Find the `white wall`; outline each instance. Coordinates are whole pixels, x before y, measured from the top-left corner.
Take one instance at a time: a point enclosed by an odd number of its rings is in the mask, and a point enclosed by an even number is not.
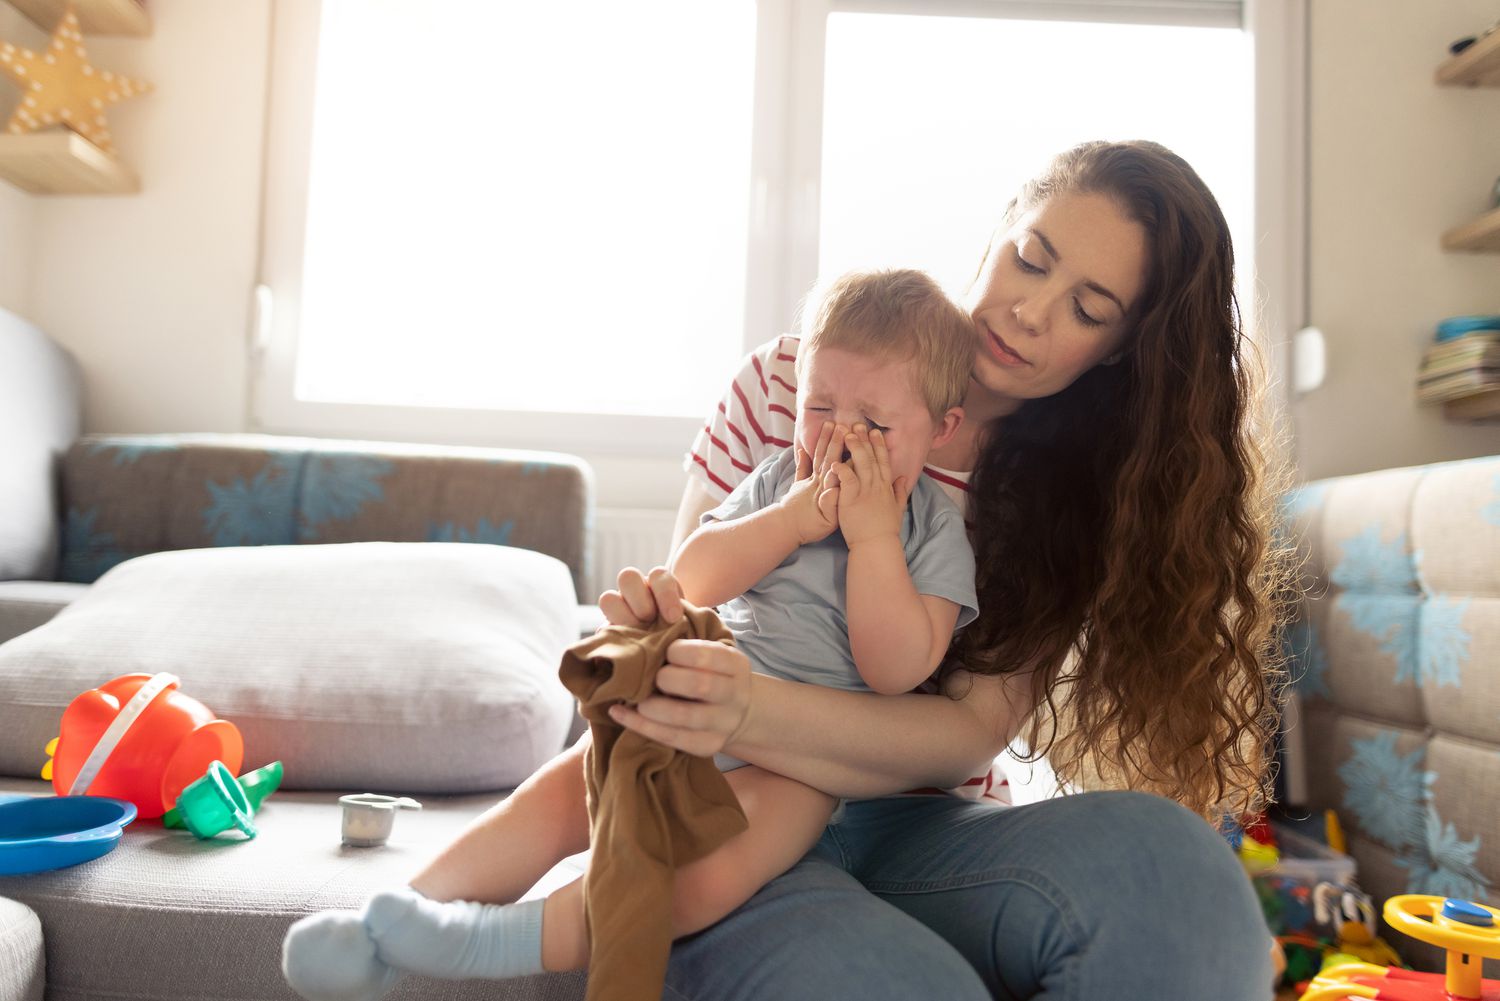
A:
[[[35,198],[36,225],[29,305],[31,317],[79,358],[85,378],[85,428],[92,431],[241,430],[245,417],[247,303],[253,282],[258,244],[260,177],[270,0],[153,0],[154,30],[149,39],[86,37],[89,57],[97,66],[154,82],[155,92],[117,105],[107,113],[118,150],[143,179],[140,195]]]
[[[1435,86],[1432,75],[1451,40],[1484,28],[1498,15],[1493,0],[1426,0],[1422,3],[1312,0],[1310,31],[1310,322],[1324,330],[1328,349],[1328,381],[1293,407],[1301,473],[1308,478],[1500,453],[1500,428],[1446,423],[1439,409],[1416,406],[1415,375],[1435,324],[1446,316],[1471,313],[1500,313],[1500,256],[1443,253],[1439,246],[1440,233],[1483,212],[1490,189],[1500,173],[1500,88],[1458,89]]]
[[[30,318],[30,281],[33,270],[36,213],[34,199],[14,186],[0,182],[0,307]],[[19,41],[28,45],[38,40],[39,36],[28,33],[29,23],[10,5],[0,5],[0,38]],[[19,91],[6,83],[0,85],[0,127],[8,119]]]

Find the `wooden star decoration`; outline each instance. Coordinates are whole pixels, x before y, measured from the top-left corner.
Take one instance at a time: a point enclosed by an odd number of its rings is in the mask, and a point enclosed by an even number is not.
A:
[[[76,13],[69,6],[54,32],[47,48],[41,54],[0,41],[0,72],[22,87],[24,93],[5,130],[17,135],[59,124],[71,129],[109,153],[114,151],[104,112],[106,107],[151,89],[151,84],[97,69],[88,62]]]

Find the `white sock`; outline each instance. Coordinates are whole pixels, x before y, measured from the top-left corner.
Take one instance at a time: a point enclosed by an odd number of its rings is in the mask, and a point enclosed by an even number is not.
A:
[[[365,910],[365,924],[377,947],[379,959],[402,970],[450,979],[475,978],[500,979],[542,973],[541,951],[543,898],[506,905],[432,901],[408,887],[374,896]]]
[[[306,1001],[374,1001],[388,991],[401,977],[400,971],[393,969],[379,957],[361,913],[345,911],[327,911],[303,917],[290,927],[283,942],[282,971],[289,985]]]

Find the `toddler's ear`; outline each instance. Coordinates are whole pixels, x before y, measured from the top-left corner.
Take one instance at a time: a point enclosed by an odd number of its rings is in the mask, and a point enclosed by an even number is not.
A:
[[[964,412],[962,406],[956,406],[949,409],[934,427],[932,442],[932,449],[940,448],[952,439],[964,420]]]

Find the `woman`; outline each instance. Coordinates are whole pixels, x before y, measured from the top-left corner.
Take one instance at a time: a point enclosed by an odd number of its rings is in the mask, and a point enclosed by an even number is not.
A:
[[[695,754],[726,753],[851,801],[809,855],[720,924],[674,945],[665,997],[693,999],[1080,998],[1266,999],[1271,983],[1268,936],[1248,882],[1221,838],[1202,820],[1260,802],[1273,723],[1272,609],[1281,558],[1269,547],[1269,516],[1251,429],[1251,389],[1236,317],[1228,227],[1207,188],[1183,160],[1152,143],[1087,144],[1064,153],[1018,194],[990,245],[967,299],[979,351],[962,433],[928,460],[936,477],[966,492],[978,563],[981,618],[966,630],[938,682],[944,694],[881,696],[817,688],[752,674],[738,650],[679,640],[657,680],[662,694],[615,715],[622,725]],[[506,884],[486,875],[495,844],[516,845],[508,824],[513,805],[573,810],[583,797],[581,768],[559,758],[576,782],[538,775],[483,817],[411,883],[431,900],[513,901],[558,858],[586,845],[530,844],[526,878]],[[769,393],[789,379],[766,366],[794,355],[796,341],[785,339],[753,360],[712,438],[700,435],[678,535],[777,443],[777,405],[742,391],[748,379]],[[962,796],[890,794],[965,784],[1024,730],[1066,784],[1099,770],[1142,792],[1091,792],[1003,810]],[[681,614],[675,581],[660,568],[646,577],[629,570],[600,602],[613,622],[636,623]]]

